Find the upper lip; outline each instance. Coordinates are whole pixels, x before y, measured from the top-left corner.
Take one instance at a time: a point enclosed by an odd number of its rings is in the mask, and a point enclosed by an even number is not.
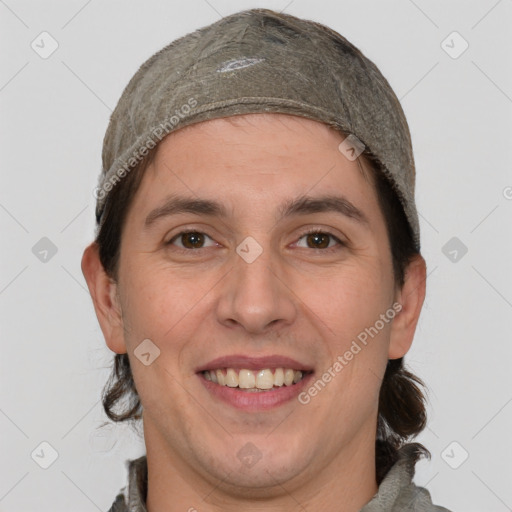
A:
[[[310,371],[313,369],[311,365],[307,365],[287,356],[277,355],[272,355],[256,357],[235,354],[237,355],[222,356],[203,364],[196,369],[196,373],[208,370],[213,370],[223,368],[236,368],[252,370],[283,368],[290,368],[295,370]]]

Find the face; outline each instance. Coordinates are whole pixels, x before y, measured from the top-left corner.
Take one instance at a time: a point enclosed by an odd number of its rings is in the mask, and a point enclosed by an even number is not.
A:
[[[183,474],[213,483],[223,480],[226,486],[256,490],[284,482],[298,486],[342,467],[374,447],[379,390],[388,358],[400,357],[408,350],[419,310],[417,304],[409,318],[402,291],[395,286],[386,227],[371,180],[361,170],[364,160],[351,161],[337,148],[344,137],[321,123],[293,116],[253,114],[241,117],[208,121],[179,130],[164,139],[144,176],[129,211],[122,237],[118,278],[112,293],[119,316],[118,322],[99,318],[110,349],[128,354],[143,408],[146,444],[165,452]]]

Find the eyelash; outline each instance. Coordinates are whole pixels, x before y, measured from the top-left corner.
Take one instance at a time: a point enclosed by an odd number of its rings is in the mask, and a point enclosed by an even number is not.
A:
[[[313,234],[319,234],[326,235],[330,237],[336,241],[342,248],[348,245],[330,232],[316,228],[312,228],[301,233],[298,239],[299,240],[308,235]],[[200,231],[190,230],[183,230],[172,237],[169,241],[164,244],[167,246],[172,246],[174,241],[180,237],[185,234],[195,233],[205,235],[209,238],[213,240],[208,234]],[[190,249],[186,248],[174,247],[173,251],[174,250],[183,253],[199,252],[202,249],[208,249],[204,247],[196,249]],[[321,251],[325,253],[330,253],[338,251],[341,247],[332,247],[328,248],[319,248],[315,249],[313,247],[311,250]]]

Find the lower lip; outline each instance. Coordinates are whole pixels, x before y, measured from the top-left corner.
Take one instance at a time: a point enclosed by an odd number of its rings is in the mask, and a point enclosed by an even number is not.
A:
[[[296,384],[289,386],[284,385],[267,391],[255,392],[244,391],[239,388],[233,388],[226,386],[222,386],[205,379],[201,372],[198,375],[202,383],[210,394],[222,401],[238,409],[250,412],[254,412],[268,410],[282,405],[292,400],[297,398],[313,376],[313,373],[308,374]]]

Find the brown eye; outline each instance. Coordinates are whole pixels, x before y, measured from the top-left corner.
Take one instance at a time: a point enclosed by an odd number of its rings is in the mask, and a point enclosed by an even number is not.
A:
[[[199,249],[207,248],[209,246],[205,244],[208,239],[213,241],[209,236],[204,233],[200,232],[192,231],[184,231],[179,233],[166,243],[166,245],[171,246],[176,245],[178,249],[182,250]],[[210,246],[215,245],[215,243],[210,243]]]
[[[328,232],[324,232],[317,229],[308,231],[302,234],[297,245],[299,247],[309,249],[319,249],[328,252],[339,250],[341,247],[345,245],[339,238]]]
[[[312,233],[307,235],[307,243],[310,244],[312,248],[322,249],[328,247],[330,242],[330,235],[323,233],[317,232],[319,233]]]
[[[196,232],[191,232],[189,233],[183,233],[181,236],[181,241],[184,247],[194,249],[201,248],[204,242],[204,238],[203,234]]]

